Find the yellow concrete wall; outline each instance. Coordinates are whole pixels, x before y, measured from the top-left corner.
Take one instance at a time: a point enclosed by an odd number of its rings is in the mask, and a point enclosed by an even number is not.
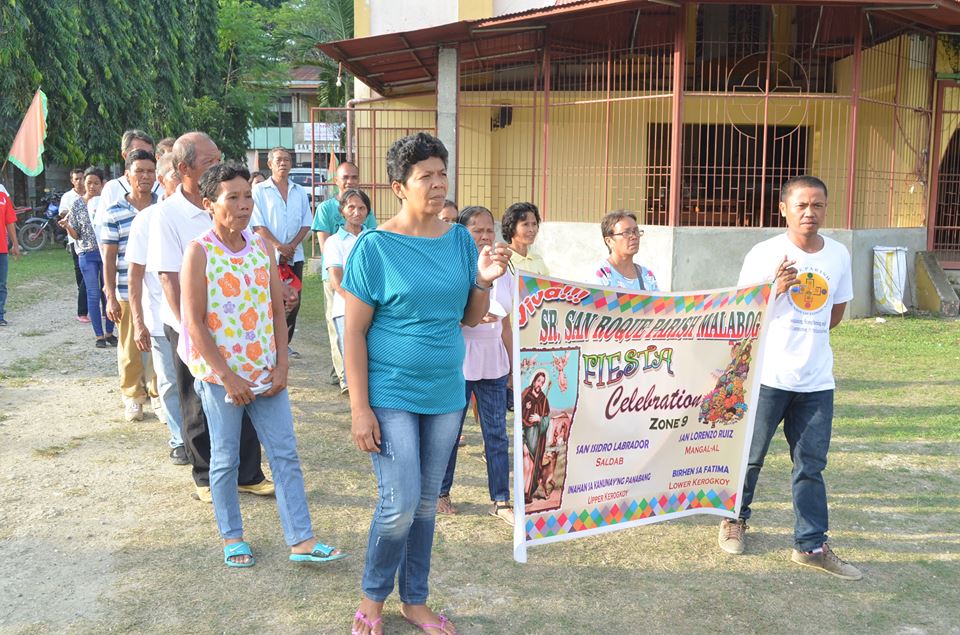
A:
[[[895,227],[916,227],[924,225],[927,201],[928,168],[924,155],[928,148],[929,130],[932,120],[924,113],[905,108],[894,109],[893,103],[926,110],[930,105],[930,75],[917,56],[915,61],[904,59],[900,65],[900,87],[897,91],[897,56],[910,56],[912,44],[910,36],[902,36],[864,50],[862,54],[861,100],[858,116],[857,159],[854,228]],[[846,58],[835,63],[834,70],[838,94],[850,94],[852,86],[852,58]]]
[[[489,18],[494,14],[493,0],[459,0],[458,11],[459,20],[475,20]]]
[[[549,124],[547,215],[553,220],[599,219],[609,209],[624,208],[639,212],[648,209],[649,158],[648,153],[650,124],[671,122],[671,97],[662,95],[658,98],[615,102],[610,107],[610,137],[606,140],[607,105],[600,103],[551,107]],[[460,108],[460,136],[458,204],[482,204],[498,213],[514,201],[528,199],[543,206],[542,179],[544,143],[542,101],[535,111],[526,94],[498,92],[489,103],[527,105],[514,107],[510,127],[491,130],[490,120],[496,113],[496,107],[473,106]],[[831,225],[845,223],[845,187],[848,105],[837,100],[772,101],[768,115],[770,122],[809,126],[807,154],[812,173],[820,174],[831,186]],[[752,124],[757,111],[762,112],[762,100],[754,97],[731,97],[720,100],[709,97],[687,96],[684,101],[684,122],[707,124]],[[393,114],[377,113],[376,159],[364,159],[361,149],[361,174],[372,170],[385,182],[382,157],[392,140],[385,128],[409,124],[411,114],[399,112]],[[377,108],[431,108],[435,102],[430,97],[376,103]],[[371,122],[358,113],[360,148],[372,149]],[[598,98],[594,93],[555,92],[550,97],[566,104]],[[470,103],[481,104],[484,93],[471,93]],[[604,179],[604,154],[609,152],[608,173]],[[615,99],[626,95],[611,94]]]
[[[354,38],[362,38],[370,35],[370,8],[367,0],[354,0]]]
[[[498,161],[492,155],[495,136],[490,132],[490,111],[486,108],[461,108],[459,114],[458,142],[459,146],[458,163],[459,161],[457,192],[452,194],[460,208],[471,205],[480,205],[499,213],[494,208],[494,191],[490,167],[498,165]]]

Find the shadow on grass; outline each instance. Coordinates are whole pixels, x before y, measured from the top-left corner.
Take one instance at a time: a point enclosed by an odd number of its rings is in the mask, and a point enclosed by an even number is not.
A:
[[[908,388],[927,388],[941,386],[954,389],[958,386],[956,380],[919,380],[915,381],[897,380],[888,380],[868,378],[857,379],[845,378],[837,378],[837,389],[838,393],[848,392],[886,390]]]

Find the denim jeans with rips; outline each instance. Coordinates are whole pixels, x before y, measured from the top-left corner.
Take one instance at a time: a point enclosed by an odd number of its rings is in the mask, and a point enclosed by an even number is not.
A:
[[[394,409],[373,407],[373,411],[379,423],[381,435],[380,453],[370,453],[377,481],[379,500],[372,519],[362,581],[362,589],[366,597],[377,602],[383,602],[393,590],[396,576],[401,602],[408,604],[425,604],[428,596],[428,585],[437,500],[448,457],[456,442],[461,416],[461,410],[437,415],[425,415]]]

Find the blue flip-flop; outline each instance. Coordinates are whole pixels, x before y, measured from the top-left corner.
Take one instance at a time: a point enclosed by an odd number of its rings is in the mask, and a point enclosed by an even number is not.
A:
[[[253,555],[248,543],[241,541],[241,542],[224,545],[223,549],[224,553],[224,562],[229,567],[242,568],[246,568],[254,566],[255,562]],[[241,563],[230,560],[231,557],[236,557],[239,556],[250,556],[249,562]]]
[[[299,554],[291,553],[289,557],[290,561],[305,563],[319,563],[328,562],[341,559],[347,557],[347,553],[342,552],[334,554],[336,548],[322,543],[318,542],[310,553],[306,554]]]

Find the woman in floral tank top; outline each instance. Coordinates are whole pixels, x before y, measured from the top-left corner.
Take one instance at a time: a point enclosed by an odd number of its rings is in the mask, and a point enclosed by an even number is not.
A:
[[[245,411],[250,417],[267,454],[276,484],[278,509],[285,539],[291,549],[290,560],[298,562],[324,562],[345,557],[343,552],[315,540],[308,509],[287,391],[287,338],[282,287],[272,253],[247,228],[254,207],[248,173],[243,167],[219,164],[206,171],[199,182],[204,205],[213,217],[213,227],[188,245],[181,273],[184,336],[181,340],[181,356],[188,361],[206,415],[211,444],[210,483],[215,516],[224,545],[224,564],[233,567],[253,567],[254,559],[249,545],[245,542],[237,490],[241,423]]]

